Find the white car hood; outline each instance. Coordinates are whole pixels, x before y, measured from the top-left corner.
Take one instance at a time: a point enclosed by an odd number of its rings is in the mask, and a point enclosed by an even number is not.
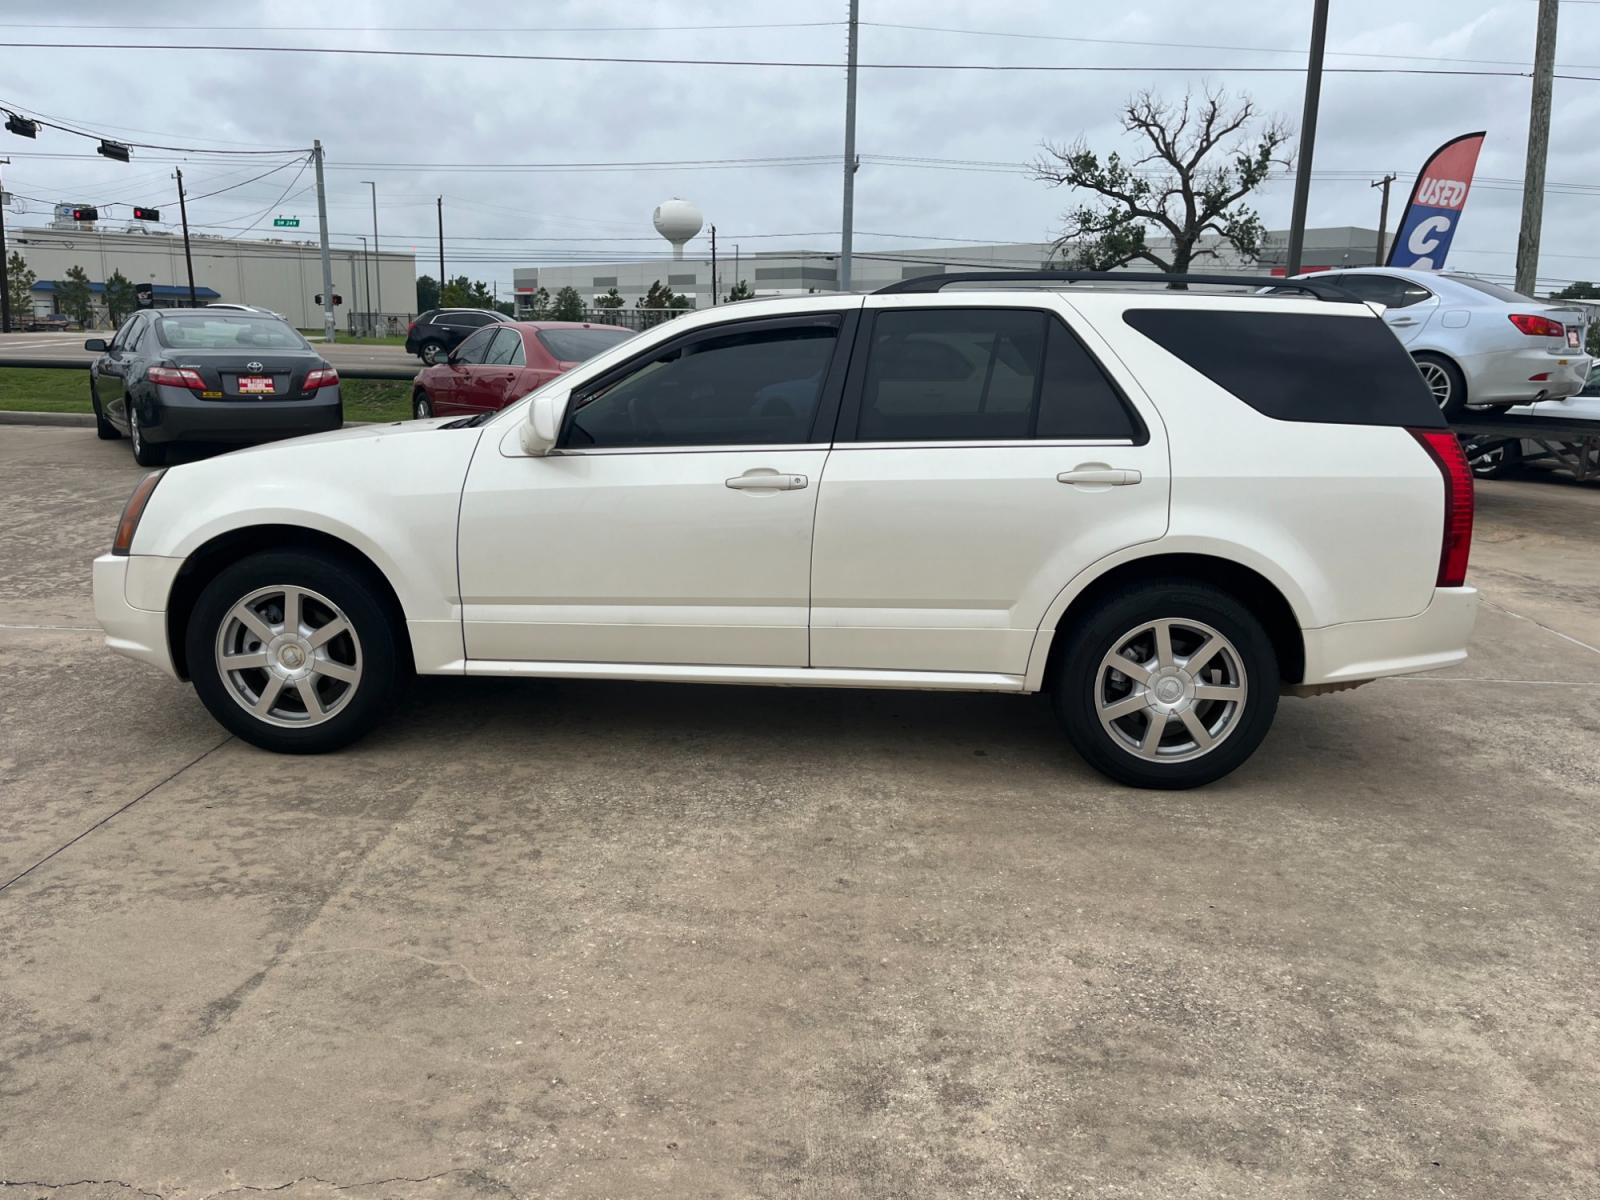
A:
[[[227,457],[235,457],[241,454],[269,453],[334,442],[377,441],[387,437],[403,436],[432,431],[461,418],[457,417],[436,417],[427,419],[374,423],[348,424],[341,429],[246,447],[231,452]]]

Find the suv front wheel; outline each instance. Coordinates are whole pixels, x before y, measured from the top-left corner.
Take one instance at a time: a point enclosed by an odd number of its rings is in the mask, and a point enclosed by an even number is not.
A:
[[[187,663],[197,694],[215,718],[236,735],[260,747],[278,752],[317,753],[337,749],[359,738],[380,720],[399,690],[402,652],[393,623],[368,576],[340,560],[317,552],[275,551],[251,556],[222,570],[200,594],[186,631]]]
[[[1175,581],[1134,585],[1105,597],[1073,627],[1056,680],[1054,701],[1069,740],[1088,763],[1114,780],[1138,787],[1180,789],[1211,783],[1243,763],[1261,743],[1276,713],[1279,685],[1278,662],[1271,642],[1258,620],[1229,594],[1198,582]]]

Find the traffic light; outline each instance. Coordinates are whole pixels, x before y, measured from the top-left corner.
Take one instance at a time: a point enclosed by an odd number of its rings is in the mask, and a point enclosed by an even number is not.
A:
[[[150,208],[146,208],[135,206],[132,211],[133,219],[147,221],[160,221],[160,213],[158,209]]]
[[[38,122],[11,113],[6,122],[5,128],[14,134],[30,138],[37,138]]]
[[[97,153],[110,159],[123,162],[128,162],[130,158],[129,146],[109,140],[102,140],[97,148]]]
[[[75,221],[98,221],[98,211],[96,207],[84,207],[74,207],[71,211],[71,219]]]
[[[332,297],[332,302],[335,307],[343,304],[342,295],[335,293]],[[314,295],[314,304],[321,306],[324,298],[322,293]]]

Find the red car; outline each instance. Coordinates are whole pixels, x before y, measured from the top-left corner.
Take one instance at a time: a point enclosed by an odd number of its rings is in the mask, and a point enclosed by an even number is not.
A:
[[[472,334],[444,359],[419,371],[413,386],[413,416],[419,419],[447,415],[477,415],[498,410],[523,397],[541,385],[633,335],[632,330],[616,326],[570,322],[506,322],[489,325]]]

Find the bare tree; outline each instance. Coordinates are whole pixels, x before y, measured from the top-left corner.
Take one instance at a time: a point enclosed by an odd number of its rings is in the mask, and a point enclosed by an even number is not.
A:
[[[1081,137],[1070,144],[1044,142],[1042,154],[1031,164],[1035,180],[1090,192],[1098,199],[1063,214],[1063,228],[1054,248],[1070,267],[1105,271],[1141,259],[1169,273],[1185,273],[1196,259],[1217,254],[1201,240],[1211,234],[1248,259],[1258,254],[1265,231],[1257,211],[1242,202],[1278,167],[1290,164],[1279,152],[1289,139],[1287,127],[1274,117],[1257,134],[1250,131],[1258,113],[1248,95],[1234,103],[1225,92],[1208,90],[1199,100],[1187,92],[1180,105],[1143,91],[1131,98],[1122,114],[1123,130],[1143,136],[1150,148],[1140,157],[1127,162],[1115,150],[1101,159]],[[1171,238],[1171,252],[1157,253],[1145,240],[1150,228]]]

